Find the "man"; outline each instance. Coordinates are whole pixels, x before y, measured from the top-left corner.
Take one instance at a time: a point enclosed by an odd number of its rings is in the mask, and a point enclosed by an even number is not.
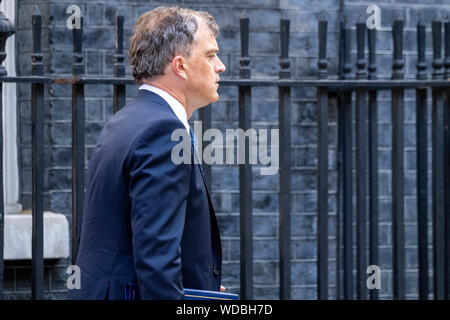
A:
[[[218,34],[218,27],[212,16],[207,13],[173,7],[167,8],[159,7],[142,15],[137,21],[134,34],[130,41],[129,58],[133,77],[140,86],[136,99],[114,115],[104,127],[90,161],[77,264],[81,272],[81,288],[69,290],[68,299],[126,299],[130,295],[139,296],[143,299],[183,299],[184,288],[219,291],[221,280],[221,248],[220,237],[214,210],[203,180],[201,168],[194,160],[195,153],[192,147],[189,163],[174,164],[171,158],[172,149],[178,142],[171,139],[172,133],[179,128],[185,130],[190,143],[190,128],[187,121],[195,110],[218,100],[217,90],[220,73],[226,70],[217,55],[218,49],[216,38]]]

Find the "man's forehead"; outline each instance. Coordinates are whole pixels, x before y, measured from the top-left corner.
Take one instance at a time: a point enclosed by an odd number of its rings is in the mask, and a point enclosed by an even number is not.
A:
[[[194,41],[194,47],[203,52],[208,53],[216,53],[219,51],[218,46],[218,45],[215,38],[213,37],[208,39],[202,38],[197,40],[199,41]]]
[[[203,17],[200,17],[196,16],[196,17],[198,24],[197,30],[194,36],[198,34],[199,33],[203,35],[201,36],[209,35],[207,36],[211,35],[214,39],[215,38],[213,33],[210,27],[205,21]]]
[[[197,44],[204,45],[206,51],[214,50],[218,51],[218,45],[215,37],[209,26],[205,23],[203,22],[201,25],[199,22],[198,28],[195,34],[194,35],[194,44]]]

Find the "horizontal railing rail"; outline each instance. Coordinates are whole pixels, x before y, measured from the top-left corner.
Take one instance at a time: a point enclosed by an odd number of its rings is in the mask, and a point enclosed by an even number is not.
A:
[[[353,90],[360,87],[365,87],[373,89],[383,89],[388,90],[394,87],[410,89],[419,88],[428,89],[426,88],[440,87],[445,88],[449,86],[449,79],[434,79],[420,80],[412,79],[394,80],[388,79],[366,80],[356,80],[326,79],[322,80],[314,79],[281,79],[263,78],[241,79],[226,78],[219,81],[219,85],[230,86],[259,86],[304,87],[324,87],[334,89]],[[0,76],[0,82],[7,83],[33,83],[56,84],[61,85],[86,84],[99,85],[103,84],[120,85],[135,85],[134,79],[130,78],[98,77],[72,77],[50,76],[17,76],[13,77],[7,76]]]

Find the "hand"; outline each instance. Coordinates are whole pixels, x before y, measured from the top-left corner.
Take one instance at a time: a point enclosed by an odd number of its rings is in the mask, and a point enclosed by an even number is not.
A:
[[[224,292],[226,289],[227,288],[221,285],[220,288],[220,292]]]

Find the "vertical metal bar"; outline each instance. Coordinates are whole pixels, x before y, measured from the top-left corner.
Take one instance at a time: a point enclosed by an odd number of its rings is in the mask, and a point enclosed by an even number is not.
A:
[[[344,295],[344,288],[343,273],[344,269],[343,265],[344,261],[343,256],[344,248],[343,231],[342,233],[343,225],[343,216],[344,212],[343,208],[344,190],[343,177],[344,179],[343,170],[343,127],[342,123],[344,118],[341,101],[341,89],[337,91],[338,132],[336,160],[337,166],[337,206],[336,210],[337,214],[336,243],[336,299],[341,299]],[[346,19],[345,15],[341,13],[339,20],[339,47],[338,70],[339,79],[343,79],[343,70],[344,38],[344,26]]]
[[[44,173],[44,83],[32,83],[32,98],[31,102],[32,116],[32,186],[33,190],[32,195],[32,299],[36,300],[44,298],[44,278],[43,241],[43,209]],[[33,32],[32,75],[43,76],[43,70],[41,44],[41,14],[38,8],[36,7],[32,16]]]
[[[279,107],[278,111],[280,138],[280,151],[281,159],[279,167],[279,183],[280,187],[279,192],[279,215],[279,242],[280,264],[280,299],[285,300],[291,298],[291,264],[290,260],[291,246],[290,239],[291,189],[291,182],[290,178],[291,174],[290,166],[291,162],[291,138],[290,134],[291,128],[291,110],[290,101],[291,87],[279,87]],[[279,73],[279,79],[289,79],[291,74],[290,70],[289,49],[289,44],[290,20],[280,20],[280,65],[281,69]]]
[[[318,212],[317,229],[318,257],[317,271],[318,279],[318,300],[328,300],[328,205],[328,139],[327,135],[328,125],[328,93],[327,88],[321,87],[317,87],[318,140],[318,144],[317,195],[318,202],[317,207]],[[328,75],[327,67],[328,63],[326,56],[327,32],[327,21],[325,17],[321,17],[318,23],[319,37],[319,46],[318,75],[319,79],[326,79]]]
[[[416,91],[416,129],[417,145],[416,149],[417,169],[417,211],[418,241],[419,283],[419,299],[424,300],[428,299],[428,208],[427,199],[428,181],[427,177],[428,171],[427,156],[428,152],[427,137],[427,88],[418,88]],[[418,53],[417,72],[416,79],[422,80],[427,78],[426,70],[427,66],[425,59],[425,43],[426,27],[420,20],[417,25],[417,41]]]
[[[357,249],[357,299],[362,300],[367,300],[367,278],[366,274],[367,266],[367,159],[368,136],[367,129],[367,88],[362,87],[356,89],[355,114],[356,171],[356,227]],[[356,23],[357,48],[356,79],[365,79],[367,75],[365,68],[366,67],[365,52],[365,34],[366,27],[365,23]]]
[[[392,194],[393,234],[393,283],[394,299],[404,299],[405,283],[405,263],[404,220],[404,88],[396,88],[392,90]],[[403,66],[404,68],[403,51],[403,20],[395,20],[392,29],[394,49],[393,52],[392,80],[403,79],[404,75]]]
[[[378,242],[378,159],[377,109],[377,90],[368,90],[368,103],[369,143],[369,208],[370,230],[369,234],[370,240],[369,265],[379,265]],[[374,81],[377,77],[376,72],[377,71],[376,58],[376,29],[374,28],[368,30],[368,43],[369,51],[368,78]],[[370,299],[374,300],[378,299],[378,289],[372,289],[370,292]]]
[[[3,170],[3,113],[2,94],[3,84],[4,83],[0,82],[0,300],[3,299],[4,281],[4,254],[3,250],[4,242],[4,199]],[[7,39],[10,36],[15,32],[15,28],[5,15],[0,10],[0,76],[6,76],[7,72],[5,68],[2,64],[5,58],[6,58],[5,47]]]
[[[3,300],[4,292],[3,294],[4,288],[4,248],[3,250],[4,244],[4,199],[3,170],[3,106],[2,99],[0,99],[0,300]],[[6,71],[4,67],[0,64],[0,76],[6,76]],[[0,94],[2,94],[3,84],[4,83],[0,82]],[[1,61],[1,55],[0,58]]]
[[[342,199],[343,203],[342,207],[343,215],[343,296],[345,300],[353,299],[353,203],[353,180],[352,133],[352,111],[351,90],[339,92],[338,108],[339,106],[339,144],[341,164],[340,169],[340,176],[342,176]],[[350,62],[351,31],[348,27],[344,17],[340,24],[341,42],[341,58],[340,79],[349,79],[352,68]]]
[[[445,121],[444,125],[445,135],[444,139],[445,165],[444,164],[445,172],[445,244],[445,250],[446,254],[445,263],[446,265],[445,270],[446,295],[446,299],[450,299],[450,89],[448,86],[444,94],[444,104],[445,112],[444,110]],[[448,20],[444,23],[445,37],[445,57],[444,61],[445,69],[445,78],[450,79],[450,23]]]
[[[84,84],[72,84],[72,264],[76,263],[81,227],[82,214],[84,198],[85,176],[85,153],[84,146],[85,124],[85,112],[84,89]],[[84,71],[82,48],[83,18],[81,18],[80,29],[73,28],[73,76],[79,76],[83,75]]]
[[[245,141],[245,163],[239,165],[240,203],[240,231],[241,249],[240,253],[241,263],[241,297],[244,299],[253,299],[253,235],[252,212],[252,168],[249,162],[249,156],[250,144]],[[251,75],[249,66],[250,60],[248,53],[249,35],[249,18],[240,18],[240,24],[241,42],[240,79],[249,79]],[[239,127],[245,131],[251,127],[251,86],[239,86]]]
[[[212,108],[211,104],[199,110],[199,118],[202,123],[202,137],[204,133],[204,132],[211,128],[211,108]],[[202,171],[203,169],[205,183],[208,190],[211,191],[211,165],[207,164],[204,162],[202,162]]]
[[[4,229],[4,201],[3,168],[3,106],[2,99],[0,99],[0,300],[3,300],[4,282]],[[4,67],[0,64],[0,76],[6,76],[6,71]],[[3,84],[4,83],[0,82],[0,94],[2,94]],[[1,61],[1,55],[0,58]]]
[[[121,77],[125,77],[125,73],[123,49],[123,36],[124,16],[119,10],[116,14],[115,24],[116,40],[115,56],[114,71],[114,77],[120,78]],[[115,113],[119,110],[124,107],[126,98],[126,86],[122,84],[115,84],[114,86],[113,109],[113,113]]]
[[[433,103],[432,110],[432,141],[433,149],[432,153],[433,171],[433,185],[432,189],[433,197],[433,254],[434,284],[434,299],[445,300],[445,201],[444,150],[444,101],[443,97],[444,91],[440,88],[432,88]],[[442,21],[432,21],[433,48],[433,79],[443,79],[444,75],[442,57],[441,53],[442,49]]]

